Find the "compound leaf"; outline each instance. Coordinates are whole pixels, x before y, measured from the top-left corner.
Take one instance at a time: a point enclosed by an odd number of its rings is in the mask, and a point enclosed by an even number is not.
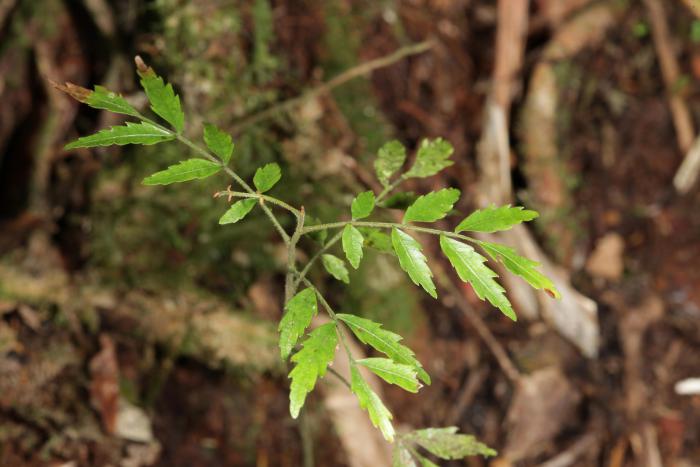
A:
[[[512,207],[508,205],[498,207],[492,206],[474,212],[466,218],[455,228],[455,232],[470,231],[487,233],[506,230],[517,224],[537,218],[539,214],[535,211],[527,210],[520,206]]]
[[[206,178],[220,171],[221,167],[219,164],[208,160],[195,158],[186,160],[171,166],[167,169],[156,173],[142,180],[144,185],[168,185],[168,184]]]
[[[345,283],[349,285],[349,272],[343,260],[333,255],[329,254],[323,254],[321,258],[325,269],[330,274],[336,279]]]
[[[226,164],[229,162],[233,153],[234,147],[231,136],[213,124],[204,124],[204,141],[208,148],[215,154]]]
[[[288,375],[291,380],[290,391],[290,413],[293,418],[297,418],[307,396],[314,388],[318,378],[324,376],[328,366],[333,360],[337,344],[337,335],[334,323],[327,323],[313,330],[303,344],[302,349],[291,357],[291,361],[297,364]]]
[[[484,444],[476,440],[475,436],[457,433],[458,427],[447,427],[445,428],[432,428],[417,430],[406,436],[404,440],[414,442],[441,459],[448,460],[460,459],[468,456],[481,455],[485,457],[495,456],[498,453]]]
[[[253,181],[256,188],[260,193],[263,193],[270,190],[281,178],[281,169],[277,163],[269,163],[264,166],[257,169]]]
[[[392,175],[398,171],[404,164],[406,157],[406,149],[399,141],[394,140],[384,144],[378,151],[378,157],[374,164],[376,173],[379,180],[383,186],[387,187],[390,183],[389,181]]]
[[[384,354],[396,363],[410,366],[415,369],[420,379],[426,384],[430,384],[430,377],[416,358],[412,350],[400,343],[402,337],[396,333],[383,329],[380,324],[365,318],[350,314],[341,314],[336,314],[336,317],[346,323],[356,337],[363,343]]]
[[[171,84],[166,84],[162,78],[157,75],[151,67],[146,66],[138,56],[136,60],[137,66],[137,71],[141,79],[141,84],[151,104],[151,109],[158,115],[174,127],[179,134],[184,130],[184,114],[182,110],[179,96],[175,93]]]
[[[253,208],[258,201],[255,199],[244,199],[236,202],[223,214],[219,220],[220,225],[235,223],[243,219]]]
[[[479,240],[479,244],[484,250],[493,260],[501,262],[509,271],[521,277],[535,289],[542,289],[555,298],[560,298],[560,294],[550,279],[536,269],[540,263],[518,255],[514,249],[504,245]]]
[[[416,393],[419,389],[420,385],[417,379],[417,373],[415,367],[410,365],[402,364],[397,363],[390,359],[384,358],[364,358],[356,362],[364,366],[390,384],[394,384],[410,392]]]
[[[393,442],[395,432],[391,421],[393,416],[385,406],[377,394],[373,391],[362,377],[356,366],[352,364],[351,369],[351,390],[357,397],[362,408],[368,411],[371,422],[375,427],[379,428],[386,440]]]
[[[117,145],[137,144],[150,145],[174,139],[174,136],[168,131],[157,127],[147,122],[138,123],[126,122],[125,126],[114,126],[108,129],[102,130],[95,134],[79,138],[65,146],[65,150],[94,147]]]
[[[356,269],[358,268],[363,256],[363,248],[364,238],[358,229],[348,223],[344,229],[342,235],[342,244],[343,250],[349,263]]]
[[[370,191],[365,192],[361,193],[352,201],[351,207],[352,219],[362,219],[370,216],[374,208],[375,204],[375,199],[374,192]]]
[[[440,244],[442,250],[456,271],[460,279],[471,284],[475,292],[480,299],[487,300],[513,321],[517,320],[516,316],[502,286],[493,279],[499,276],[485,265],[486,259],[475,251],[471,246],[441,235]]]
[[[437,299],[437,294],[435,286],[432,280],[432,273],[428,266],[426,257],[423,255],[421,245],[412,237],[399,229],[392,228],[392,241],[393,247],[399,259],[400,266],[409,276],[414,283],[423,287],[428,294]]]
[[[415,162],[409,171],[405,174],[405,178],[416,177],[423,178],[431,176],[436,174],[445,168],[451,166],[454,162],[448,159],[452,154],[454,150],[451,144],[447,141],[441,138],[437,138],[433,140],[423,139],[417,153]]]
[[[460,190],[453,188],[447,188],[420,196],[406,211],[403,219],[403,223],[414,222],[433,222],[443,218],[452,210],[453,206],[460,196]]]
[[[311,322],[312,318],[316,315],[318,310],[316,292],[311,288],[307,288],[296,294],[293,298],[289,300],[285,306],[285,313],[280,322],[278,328],[280,333],[279,344],[282,359],[286,359],[297,342]]]

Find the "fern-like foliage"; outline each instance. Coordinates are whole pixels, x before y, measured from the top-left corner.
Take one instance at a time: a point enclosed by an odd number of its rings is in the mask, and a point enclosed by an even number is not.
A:
[[[456,428],[425,429],[397,436],[392,423],[392,414],[364,378],[360,368],[410,392],[418,392],[423,384],[430,384],[430,377],[411,349],[401,343],[401,336],[383,328],[381,324],[352,314],[336,313],[307,275],[318,259],[331,277],[348,284],[353,275],[342,255],[354,270],[360,266],[365,248],[375,248],[393,255],[412,281],[434,299],[438,296],[429,262],[417,234],[438,237],[441,249],[461,280],[471,285],[479,298],[487,301],[509,318],[515,321],[516,315],[495,272],[486,265],[487,259],[477,252],[477,248],[534,287],[558,297],[554,284],[536,269],[539,265],[503,245],[473,239],[461,232],[495,232],[535,218],[536,212],[510,206],[492,207],[476,211],[462,220],[452,232],[429,228],[424,225],[451,216],[461,194],[456,188],[446,188],[419,196],[406,209],[401,223],[387,221],[378,208],[405,179],[430,177],[451,165],[452,146],[442,138],[421,141],[413,165],[403,171],[407,158],[406,148],[398,141],[390,141],[380,149],[375,164],[376,175],[383,189],[380,193],[366,191],[357,195],[352,202],[347,220],[322,225],[304,211],[268,194],[282,177],[281,167],[275,163],[266,164],[257,170],[250,184],[228,166],[236,157],[234,143],[230,135],[213,125],[205,124],[203,128],[204,147],[185,137],[185,117],[179,98],[173,88],[137,57],[137,70],[152,111],[162,121],[143,115],[121,96],[98,86],[91,90],[69,83],[55,86],[91,107],[134,117],[139,121],[99,131],[67,145],[66,149],[129,144],[155,144],[176,140],[186,145],[195,155],[145,178],[144,185],[165,185],[224,175],[231,177],[240,190],[222,189],[217,196],[227,199],[230,205],[222,213],[219,224],[233,224],[241,221],[256,207],[263,211],[279,234],[288,251],[285,291],[285,313],[279,324],[279,346],[282,359],[290,359],[294,366],[290,373],[290,413],[296,419],[306,400],[333,360],[339,343],[344,347],[350,366],[349,382],[344,379],[374,424],[390,442],[396,440],[394,462],[395,466],[435,465],[424,453],[447,460],[473,455],[489,456],[496,453],[470,436],[456,433]],[[301,268],[297,263],[296,247],[302,236],[312,236],[321,241],[320,250]],[[343,326],[362,343],[381,353],[381,357],[355,359],[344,339]],[[286,232],[273,209],[295,218],[296,226],[293,232]],[[320,306],[332,320],[314,329],[309,328]]]

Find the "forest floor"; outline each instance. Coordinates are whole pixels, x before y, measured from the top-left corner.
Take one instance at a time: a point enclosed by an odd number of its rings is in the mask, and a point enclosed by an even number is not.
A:
[[[288,416],[287,380],[276,358],[274,332],[281,290],[272,248],[256,243],[264,259],[228,255],[255,268],[232,278],[195,246],[182,250],[160,235],[113,258],[110,235],[126,235],[104,219],[147,226],[152,200],[124,181],[119,163],[138,173],[132,153],[67,153],[60,148],[72,137],[112,122],[111,117],[80,108],[56,95],[44,77],[83,84],[110,83],[138,100],[129,55],[141,53],[170,68],[188,110],[204,119],[210,104],[227,116],[226,105],[197,97],[211,88],[190,83],[200,68],[186,68],[158,47],[169,35],[154,6],[179,2],[120,2],[47,0],[41,14],[23,0],[0,2],[0,287],[0,465],[218,466],[223,465],[296,466],[312,453],[316,465],[353,465],[320,398],[311,397],[303,428]],[[513,325],[482,303],[468,287],[457,290],[464,301],[415,299],[416,316],[394,318],[411,331],[408,340],[435,381],[415,396],[387,386],[383,393],[400,427],[457,426],[500,451],[498,460],[470,459],[466,465],[571,466],[700,466],[700,395],[679,395],[674,384],[700,375],[700,196],[698,185],[680,194],[673,179],[684,158],[677,117],[668,104],[680,95],[692,121],[700,122],[700,17],[681,2],[663,2],[679,76],[670,91],[659,66],[656,2],[604,2],[539,0],[530,5],[521,69],[512,80],[508,109],[511,201],[539,210],[542,216],[529,234],[577,297],[562,305],[570,314],[594,304],[594,319],[584,322],[597,337],[572,337],[551,319],[522,319]],[[368,158],[380,121],[388,133],[414,147],[422,137],[445,137],[455,146],[454,165],[440,183],[460,187],[468,201],[458,208],[466,213],[484,201],[484,166],[479,154],[497,54],[495,38],[500,19],[495,2],[477,0],[398,2],[370,8],[348,0],[333,1],[333,9],[283,0],[271,2],[271,38],[260,38],[260,12],[243,1],[236,33],[207,36],[204,60],[226,64],[227,53],[256,56],[247,63],[257,71],[250,83],[224,82],[225,86],[249,85],[252,103],[238,105],[231,129],[255,108],[293,97],[351,66],[389,54],[406,44],[430,39],[432,47],[304,104],[289,120],[271,120],[250,133],[277,141],[257,152],[284,150],[283,161],[326,167],[331,177],[301,180],[318,185],[367,186]],[[180,242],[197,243],[204,220],[187,218],[172,228]],[[184,277],[141,279],[151,260]],[[348,59],[341,47],[344,27],[357,55]],[[203,11],[217,6],[214,0],[191,1]],[[115,180],[95,182],[99,171],[108,169]],[[541,309],[524,298],[515,307]],[[493,354],[494,346],[504,349],[506,363]],[[223,67],[212,72],[220,79],[229,79]],[[168,199],[188,204],[189,193]],[[135,221],[122,211],[136,205]],[[409,188],[419,192],[432,187],[417,183]],[[345,199],[330,187],[332,202]]]

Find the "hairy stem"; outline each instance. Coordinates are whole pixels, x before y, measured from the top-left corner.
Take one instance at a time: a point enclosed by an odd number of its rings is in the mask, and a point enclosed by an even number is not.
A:
[[[215,193],[214,197],[227,196],[245,198],[254,198],[277,206],[288,211],[293,214],[298,218],[302,215],[302,211],[284,202],[277,198],[259,193],[253,193],[233,191],[229,189]]]

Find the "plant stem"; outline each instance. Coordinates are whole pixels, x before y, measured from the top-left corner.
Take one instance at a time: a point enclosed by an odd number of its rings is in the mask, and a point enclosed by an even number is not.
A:
[[[297,225],[290,240],[287,245],[287,251],[288,255],[287,260],[287,271],[285,281],[285,305],[293,296],[295,291],[294,288],[294,276],[296,273],[296,246],[302,234],[305,217],[303,206],[300,212],[301,214],[297,219]]]
[[[383,189],[383,190],[377,197],[375,201],[376,204],[380,203],[384,198],[400,184],[405,180],[402,176]]]
[[[305,278],[313,264],[328,250],[338,242],[342,237],[342,231],[339,231],[310,259],[301,271],[298,276],[295,285],[295,289],[299,285],[301,281]]]
[[[352,220],[309,226],[304,228],[301,234],[306,234],[322,230],[338,228],[342,228],[349,224],[358,227],[367,227],[389,229],[398,228],[396,229],[410,230],[435,235],[445,235],[445,236],[475,243],[478,241],[468,236],[456,233],[412,225],[388,222],[357,221]]]
[[[255,198],[283,208],[293,214],[298,218],[302,214],[300,210],[276,198],[266,195],[258,193],[253,193],[232,191],[229,188],[225,191],[220,191],[214,194],[215,197],[224,196],[228,196],[244,198]]]

